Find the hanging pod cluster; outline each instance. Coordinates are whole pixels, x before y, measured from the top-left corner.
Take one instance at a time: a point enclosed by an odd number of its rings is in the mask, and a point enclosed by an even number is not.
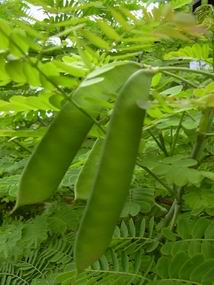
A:
[[[115,226],[119,218],[122,209],[127,197],[135,164],[143,126],[145,114],[145,109],[138,106],[143,106],[148,101],[151,82],[153,74],[152,71],[143,70],[139,70],[129,77],[128,81],[126,82],[121,90],[114,107],[107,133],[101,148],[99,161],[97,170],[94,174],[94,178],[86,184],[90,189],[91,193],[84,213],[76,239],[74,252],[77,271],[80,272],[102,256],[111,240]],[[82,190],[79,195],[85,197],[90,193],[85,192]],[[79,179],[86,176],[83,172]],[[92,155],[88,157],[93,159],[93,148]],[[82,186],[79,181],[77,185]]]
[[[92,117],[96,119],[103,107],[96,102],[104,101],[108,100],[110,94],[117,93],[121,86],[129,77],[132,74],[140,68],[138,64],[133,62],[118,62],[109,64],[100,68],[89,74],[72,96],[63,107],[50,126],[31,156],[23,172],[20,183],[15,207],[13,211],[21,206],[29,204],[41,203],[50,197],[57,189],[71,163],[81,146],[86,136],[93,125]],[[77,108],[78,105],[82,108]]]
[[[97,102],[107,101],[111,93],[119,94],[114,107],[107,133],[103,141],[98,139],[79,177],[75,190],[75,199],[89,199],[87,204],[76,239],[74,252],[77,271],[79,272],[90,265],[102,255],[110,242],[116,224],[127,196],[137,155],[146,110],[142,108],[143,104],[148,101],[149,93],[153,71],[142,70],[138,64],[133,62],[120,62],[106,65],[88,75],[61,110],[52,123],[31,156],[22,174],[16,204],[14,210],[23,205],[41,203],[50,197],[57,189],[71,163],[81,146],[85,138],[93,125],[94,121],[102,110],[103,106]],[[95,166],[93,171],[91,165]]]

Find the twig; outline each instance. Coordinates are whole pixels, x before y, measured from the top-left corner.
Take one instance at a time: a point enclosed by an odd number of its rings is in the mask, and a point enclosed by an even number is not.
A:
[[[185,114],[185,112],[183,112],[180,119],[179,124],[176,130],[175,136],[174,137],[172,146],[171,151],[171,155],[175,154],[174,153],[175,148],[178,138],[180,130],[182,126],[182,124]]]
[[[26,147],[19,142],[14,139],[12,140],[13,139],[9,140],[24,150],[31,154],[31,151]]]
[[[163,71],[164,74],[171,76],[181,81],[182,81],[188,85],[194,88],[197,88],[198,86],[190,81],[176,74],[172,73],[168,71]]]
[[[181,71],[195,73],[197,74],[206,76],[211,78],[214,79],[214,73],[209,72],[201,70],[192,69],[185,67],[178,67],[168,66],[165,66],[161,67],[157,67],[157,71],[156,72],[174,71]]]
[[[164,149],[162,145],[154,135],[151,130],[148,130],[149,133],[152,137],[160,149],[165,155],[167,158],[168,154],[168,152],[167,154],[166,149]]]
[[[205,142],[207,137],[206,133],[208,132],[209,133],[213,120],[214,114],[214,112],[212,108],[207,108],[202,114],[199,124],[198,132],[194,146],[192,151],[191,158],[196,160],[199,162],[203,151],[205,146]]]
[[[159,135],[159,139],[163,149],[166,156],[167,158],[169,156],[168,151],[167,151],[165,143],[164,138],[162,134],[162,132],[160,132]]]
[[[148,168],[147,167],[142,165],[138,162],[136,162],[137,165],[143,169],[149,174],[156,180],[165,188],[169,191],[168,192],[172,194],[173,192],[173,190],[166,184],[154,173]]]

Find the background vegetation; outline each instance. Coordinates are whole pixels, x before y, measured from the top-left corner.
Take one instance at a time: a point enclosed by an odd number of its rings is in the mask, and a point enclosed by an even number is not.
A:
[[[105,284],[119,284],[179,285],[183,284],[206,285],[214,285],[214,167],[213,128],[214,86],[213,80],[214,61],[213,6],[205,4],[198,8],[193,17],[191,1],[186,0],[158,1],[83,1],[39,0],[23,1],[7,0],[0,4],[0,211],[0,281],[1,285],[26,284],[34,285]],[[74,270],[73,245],[82,212],[85,206],[84,202],[74,202],[74,186],[80,170],[86,160],[93,143],[101,134],[98,125],[94,126],[64,178],[58,190],[50,200],[41,205],[27,206],[10,215],[15,202],[20,176],[29,156],[50,123],[66,100],[67,96],[76,88],[89,72],[109,62],[131,60],[145,65],[163,67],[165,71],[154,76],[152,83],[151,96],[138,158],[129,196],[123,210],[111,244],[103,257],[77,277]],[[99,118],[99,125],[105,128],[116,97],[113,93],[109,101],[94,102],[104,106],[105,110]],[[32,16],[31,4],[39,6],[46,19],[41,21],[37,20]],[[154,2],[156,6],[150,13],[146,6]]]

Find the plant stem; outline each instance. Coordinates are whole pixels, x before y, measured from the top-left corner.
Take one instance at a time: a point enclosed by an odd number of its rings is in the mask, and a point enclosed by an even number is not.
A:
[[[156,180],[165,188],[166,188],[168,192],[172,194],[173,192],[173,190],[166,184],[157,176],[156,175],[155,173],[150,170],[150,169],[145,166],[144,166],[138,162],[136,164],[143,169],[149,174]]]
[[[168,152],[166,148],[164,138],[162,134],[162,132],[160,132],[159,135],[159,139],[162,146],[164,152],[167,158],[169,156]]]
[[[192,151],[191,158],[196,160],[199,162],[201,158],[201,156],[205,147],[206,139],[206,132],[209,132],[211,126],[213,121],[214,113],[213,108],[208,108],[202,112],[202,115],[199,124],[198,132],[194,146]],[[167,226],[170,222],[170,228],[172,229],[176,220],[177,216],[180,211],[180,208],[182,197],[183,192],[185,188],[185,186],[181,186],[183,187],[179,187],[176,191],[176,197],[169,211],[165,217],[164,221],[163,226]],[[196,167],[200,166],[198,164]]]
[[[163,71],[164,74],[171,76],[181,81],[182,81],[188,85],[194,88],[197,88],[198,86],[190,81],[180,76],[175,74],[168,71]]]
[[[175,136],[174,137],[172,146],[171,151],[171,157],[174,153],[175,147],[177,142],[180,130],[182,126],[182,124],[185,114],[185,112],[183,112],[180,119],[179,124],[176,130]]]
[[[214,73],[209,72],[201,70],[192,69],[185,67],[178,67],[168,66],[164,66],[162,67],[157,67],[156,73],[157,72],[174,71],[179,71],[190,72],[206,76],[211,78],[214,79]]]
[[[151,130],[148,130],[149,133],[152,137],[156,143],[157,145],[160,149],[165,155],[167,157],[168,157],[168,153],[167,153],[166,149],[164,149],[162,145],[159,141],[154,135]]]
[[[24,150],[31,154],[32,152],[26,147],[19,142],[14,139],[12,140],[8,140],[12,142]]]
[[[214,114],[213,109],[209,108],[206,108],[202,113],[202,115],[199,124],[198,132],[194,146],[192,151],[191,158],[196,160],[199,162],[201,158],[202,153],[204,149],[207,135],[206,136],[207,131],[209,133],[213,120]]]

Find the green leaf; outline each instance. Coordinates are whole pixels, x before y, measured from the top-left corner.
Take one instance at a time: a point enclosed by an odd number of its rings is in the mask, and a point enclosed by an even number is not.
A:
[[[84,31],[84,36],[94,45],[99,48],[104,49],[109,49],[110,47],[108,43],[109,42],[107,42],[94,33],[89,31]]]
[[[26,242],[35,247],[43,241],[47,239],[48,235],[48,227],[47,220],[45,217],[41,216],[37,216],[31,223],[25,225],[23,232],[23,242]]]
[[[141,207],[138,203],[131,201],[127,201],[129,202],[126,202],[123,209],[121,213],[121,216],[119,217],[128,217],[129,215],[134,216],[135,216],[140,212],[141,208]]]
[[[9,41],[8,37],[6,37],[0,30],[0,53],[2,53],[8,50],[9,46]]]
[[[177,222],[177,231],[179,235],[182,239],[186,239],[191,238],[191,232],[192,226],[191,228],[192,222],[189,218],[184,215],[182,216],[180,216]]]
[[[12,30],[9,24],[6,20],[2,19],[0,19],[0,30],[4,32],[2,33],[8,36],[11,34]]]
[[[11,129],[0,129],[0,137],[28,137],[26,138],[35,137],[40,137],[44,134],[45,130],[44,128],[39,128],[41,129],[29,130],[16,130],[18,131]],[[1,105],[1,100],[0,102],[0,107]],[[1,107],[0,109],[1,111]]]
[[[4,226],[0,228],[0,252],[2,257],[6,258],[9,256],[16,257],[19,253],[18,243],[22,237],[22,233],[24,225],[22,224],[13,224],[5,226]]]
[[[64,101],[64,97],[60,95],[52,95],[49,99],[49,101],[51,104],[52,105],[56,108],[60,110],[62,106]]]
[[[213,284],[214,268],[214,267],[210,268],[209,268],[207,272],[203,275],[201,280],[202,284],[207,285]]]
[[[172,0],[171,2],[170,0],[170,4],[174,9],[178,9],[188,4],[192,3],[192,0]]]
[[[181,267],[185,262],[188,258],[187,254],[184,252],[182,251],[178,253],[173,257],[170,264],[168,270],[169,277],[174,278],[178,278],[179,272],[179,271]]]
[[[10,43],[9,40],[10,35],[12,31],[10,25],[9,27],[9,23],[2,19],[0,19],[0,53],[7,51],[9,48]]]
[[[178,274],[181,279],[185,280],[189,280],[191,272],[195,269],[194,268],[203,263],[204,257],[202,254],[197,254],[191,258],[186,260],[180,268]]]
[[[100,28],[105,35],[110,39],[114,40],[119,41],[121,37],[120,36],[110,25],[107,21],[103,20],[99,20],[98,22],[97,20],[97,23]]]
[[[73,63],[65,62],[64,63],[56,60],[55,59],[54,64],[60,71],[61,72],[65,72],[75,77],[84,77],[86,74],[88,70],[82,66],[79,66]]]
[[[135,188],[131,188],[130,190],[130,194],[124,206],[123,210],[121,214],[121,217],[125,217],[129,215],[134,216],[136,216],[140,211],[143,213],[149,213],[154,203],[154,191],[151,189]]]
[[[211,268],[214,268],[214,259],[209,259],[205,261],[204,262],[197,266],[196,265],[190,276],[190,280],[193,281],[201,282],[202,279],[205,274],[208,273]]]
[[[164,59],[168,60],[171,59],[181,58],[186,59],[190,59],[207,60],[209,56],[209,46],[207,43],[203,44],[199,44],[197,43],[191,46],[187,46],[178,50],[179,51],[170,52],[164,56]]]
[[[182,91],[183,87],[182,85],[177,85],[179,86],[175,86],[165,90],[160,93],[160,95],[173,95],[173,96],[177,95]]]
[[[39,71],[34,67],[30,64],[26,62],[24,62],[23,67],[23,71],[26,79],[29,85],[33,87],[37,87],[41,86],[40,77]]]
[[[176,234],[174,233],[167,227],[168,228],[163,228],[162,231],[163,236],[169,240],[174,241],[176,240]]]
[[[39,70],[41,71],[40,74],[40,80],[42,84],[43,87],[48,89],[49,90],[53,90],[55,86],[56,82],[56,80],[59,76],[59,72],[57,68],[54,64],[53,62],[43,63],[40,62],[38,65]]]
[[[157,74],[153,76],[152,81],[152,87],[157,87],[161,79],[162,75],[162,73],[157,73]]]
[[[132,218],[130,218],[129,221],[129,232],[130,236],[131,236],[135,237],[136,235],[136,230],[134,222]]]
[[[99,260],[100,264],[100,268],[101,270],[105,270],[108,271],[109,269],[109,264],[107,259],[105,255],[103,255]]]
[[[182,123],[182,127],[188,130],[193,130],[197,128],[198,126],[198,121],[196,120],[191,119],[193,118],[187,117],[187,119],[186,117]]]
[[[140,224],[139,235],[139,236],[143,237],[145,233],[146,222],[145,218],[143,218]]]
[[[202,211],[205,209],[213,207],[214,201],[214,189],[212,188],[194,188],[196,189],[192,189],[183,195],[184,200],[186,205],[192,209],[194,210],[198,210]]]
[[[49,97],[51,97],[51,93],[42,93],[38,96],[30,96],[26,97],[22,96],[13,96],[11,97],[9,102],[4,101],[0,99],[0,111],[13,111],[18,112],[35,110],[45,110],[43,111],[51,110],[58,111],[59,109],[49,103]]]
[[[26,36],[26,34],[24,30],[17,28],[15,30],[14,28],[10,36],[10,53],[16,57],[23,57],[25,56],[29,49],[29,45],[28,40]]]
[[[5,68],[6,64],[5,59],[2,57],[0,57],[0,86],[2,86],[6,85],[11,81],[10,77],[7,73]]]
[[[71,271],[67,272],[59,273],[56,278],[57,283],[58,282],[62,282],[66,280],[74,278],[76,276],[76,272],[74,271]]]
[[[171,258],[167,256],[163,256],[159,258],[156,266],[156,271],[158,275],[162,278],[167,278],[168,276],[168,269],[169,267],[171,262]]]
[[[117,9],[112,9],[114,8],[110,9],[112,15],[118,23],[122,26],[125,31],[128,31],[132,28],[131,27],[126,20]]]
[[[193,185],[191,184],[198,186],[203,178],[199,170],[194,169],[189,167],[196,165],[194,164],[198,163],[195,160],[191,159],[182,158],[181,156],[176,156],[172,157],[166,158],[160,164],[153,169],[155,173],[165,177],[165,178],[169,184],[174,184],[180,187],[184,186],[185,185]]]
[[[121,225],[120,229],[121,227],[121,236],[124,237],[128,237],[129,236],[128,229],[128,228],[124,221],[122,219]]]
[[[6,67],[5,68],[7,73],[11,79],[12,80],[15,82],[22,84],[24,84],[26,82],[26,78],[24,74],[23,65],[23,63],[19,61],[9,61],[6,65]]]
[[[201,218],[198,218],[194,224],[193,228],[192,229],[192,237],[195,238],[203,238],[205,233],[205,231],[209,224],[209,220],[204,217],[199,217]]]
[[[209,224],[209,225],[206,230],[205,233],[205,238],[208,239],[214,239],[214,221],[212,220]]]

